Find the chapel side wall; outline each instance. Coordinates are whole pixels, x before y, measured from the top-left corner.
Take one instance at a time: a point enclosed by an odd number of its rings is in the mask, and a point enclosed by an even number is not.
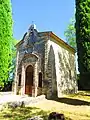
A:
[[[63,45],[55,43],[54,44],[54,39],[50,39],[52,40],[50,41],[54,49],[55,55],[56,68],[57,84],[58,92],[58,96],[62,96],[62,94],[74,93],[77,92],[77,88],[76,75],[75,59],[75,53],[68,48]]]
[[[72,51],[67,48],[63,47],[64,46],[57,43],[55,43],[55,40],[51,38],[51,39],[47,41],[45,52],[45,77],[47,81],[48,79],[49,83],[49,90],[46,92],[50,95],[48,96],[52,96],[52,89],[54,86],[56,90],[57,88],[57,96],[60,97],[64,94],[73,93],[75,93],[77,90],[76,74],[75,65],[75,55]],[[54,68],[52,65],[54,65],[55,63],[55,68],[56,69],[52,69]],[[53,49],[53,53],[52,55],[51,48]],[[57,75],[52,76],[54,75],[51,73],[55,73]],[[54,58],[55,58],[55,60],[51,60]],[[54,83],[55,81],[55,85]]]
[[[44,81],[45,79],[44,83],[43,88],[45,91],[44,91],[46,95],[47,98],[49,98],[53,96],[51,95],[56,96],[57,96],[57,89],[56,74],[55,61],[55,57],[54,50],[51,44],[49,39],[48,39],[45,44],[45,55],[44,70]]]
[[[44,69],[43,78],[44,76],[43,83],[43,88],[42,93],[46,95],[47,98],[51,97],[50,96],[50,91],[51,85],[50,87],[51,84],[49,86],[49,80],[51,82],[51,74],[50,70],[51,72],[51,68],[52,67],[48,66],[48,59],[49,49],[50,47],[48,43],[48,39],[45,44],[44,51]],[[50,72],[50,73],[49,74],[49,72]]]

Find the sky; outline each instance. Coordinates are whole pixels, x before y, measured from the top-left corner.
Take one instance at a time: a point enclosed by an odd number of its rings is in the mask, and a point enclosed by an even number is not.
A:
[[[14,25],[13,26],[14,38],[18,40],[21,40],[25,32],[27,32],[27,31],[29,27],[32,23],[32,20],[35,25],[36,23],[37,30],[41,32],[46,31],[52,31],[58,36],[65,41],[64,31],[65,31],[67,27],[70,22],[70,20],[74,15],[75,5],[75,1],[73,0],[11,0],[12,2],[12,9]]]

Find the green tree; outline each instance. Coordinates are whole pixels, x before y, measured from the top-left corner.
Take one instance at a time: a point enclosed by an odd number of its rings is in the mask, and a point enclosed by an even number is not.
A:
[[[4,82],[7,82],[8,81],[8,77],[10,69],[10,67],[12,59],[11,53],[12,49],[12,26],[13,24],[12,19],[12,15],[11,4],[10,0],[0,0],[0,86],[4,86]]]
[[[89,88],[90,90],[90,81],[89,83],[90,79],[89,81],[90,77],[90,0],[76,0],[76,26],[75,24],[76,28],[76,38],[77,48],[78,60],[78,64],[80,75],[81,83],[79,84],[82,84],[82,88],[87,89]]]
[[[9,81],[13,81],[14,79],[15,68],[16,60],[16,50],[15,46],[19,41],[13,38],[12,45],[12,63],[10,67],[9,76]]]
[[[90,0],[76,0],[76,37],[77,49],[78,57],[79,69],[80,73],[90,72]]]
[[[66,38],[67,43],[75,49],[76,49],[76,36],[75,23],[75,17],[73,17],[70,22],[67,28],[64,33],[64,34]]]

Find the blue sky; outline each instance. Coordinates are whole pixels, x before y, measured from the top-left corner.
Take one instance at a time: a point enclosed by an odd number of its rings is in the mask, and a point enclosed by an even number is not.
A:
[[[12,0],[12,8],[13,14],[14,26],[14,37],[19,40],[22,39],[23,36],[26,31],[27,31],[29,27],[32,23],[33,20],[36,25],[38,30],[41,31],[52,31],[58,36],[62,39],[65,40],[64,33],[65,29],[66,31],[67,26],[69,23],[71,18],[73,17],[74,13],[75,4],[74,0]]]

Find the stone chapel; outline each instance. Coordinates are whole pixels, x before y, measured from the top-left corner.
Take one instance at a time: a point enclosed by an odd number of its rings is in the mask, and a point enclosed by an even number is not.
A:
[[[70,46],[53,33],[52,31],[38,32],[35,25],[31,25],[27,32],[24,35],[21,41],[16,44],[17,53],[16,62],[15,79],[13,83],[13,92],[16,94],[25,95],[29,95],[35,97],[40,95],[45,94],[48,98],[54,96],[60,97],[65,94],[73,93],[77,92],[76,72],[75,63],[75,50]]]

